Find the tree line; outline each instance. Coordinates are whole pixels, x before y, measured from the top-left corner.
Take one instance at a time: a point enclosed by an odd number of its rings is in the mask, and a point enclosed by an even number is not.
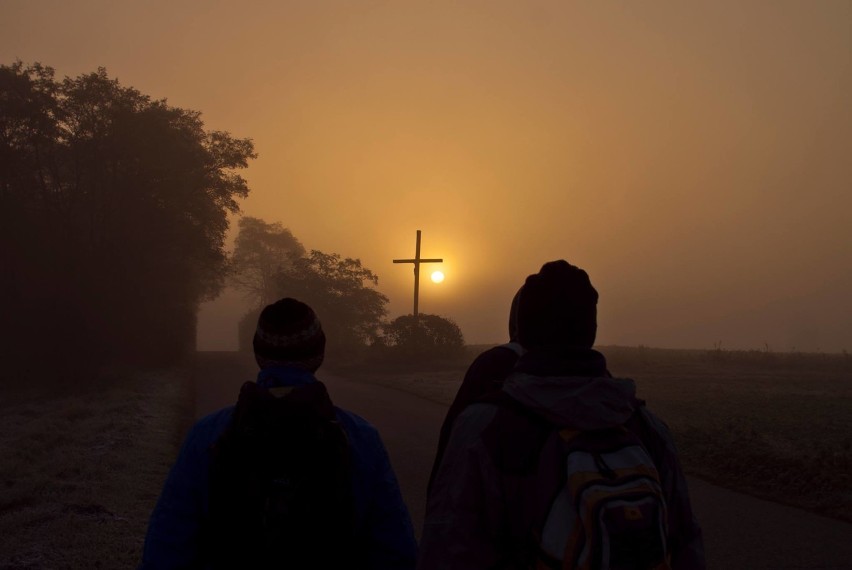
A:
[[[304,299],[322,313],[329,338],[341,351],[402,344],[424,331],[406,336],[385,320],[388,299],[374,288],[378,278],[358,260],[313,250],[308,252],[283,226],[243,217],[233,257],[224,249],[229,215],[239,213],[239,200],[249,195],[248,185],[240,173],[256,155],[252,140],[205,128],[200,112],[179,108],[122,85],[103,69],[59,80],[51,67],[19,62],[0,66],[0,344],[7,372],[62,364],[63,373],[88,370],[110,360],[169,364],[195,349],[197,309],[202,301],[215,298],[229,279],[260,302],[287,295]]]
[[[114,359],[169,362],[195,348],[195,315],[200,302],[219,294],[229,262],[224,246],[229,213],[239,212],[238,199],[248,196],[248,184],[238,173],[255,155],[252,141],[205,129],[199,112],[170,106],[166,100],[156,100],[109,77],[104,69],[59,81],[50,67],[18,63],[0,66],[0,289],[2,348],[17,363],[35,365],[48,356],[53,363],[99,363]]]

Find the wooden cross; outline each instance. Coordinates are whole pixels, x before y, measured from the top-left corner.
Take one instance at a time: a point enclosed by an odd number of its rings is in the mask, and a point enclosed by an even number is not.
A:
[[[414,266],[414,306],[413,313],[416,318],[418,316],[419,296],[419,285],[420,263],[438,263],[443,262],[443,259],[424,259],[420,258],[421,234],[421,230],[417,230],[416,235],[416,248],[415,257],[412,259],[397,259],[393,260],[393,263],[412,263]]]

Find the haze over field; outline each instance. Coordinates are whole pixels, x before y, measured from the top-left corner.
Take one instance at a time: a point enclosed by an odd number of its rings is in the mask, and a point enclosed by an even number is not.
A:
[[[443,258],[444,283],[421,280],[421,311],[454,317],[471,343],[504,340],[508,306],[517,287],[546,260],[564,258],[588,270],[600,294],[598,343],[684,347],[770,347],[775,350],[852,350],[852,159],[852,3],[847,1],[795,2],[616,3],[510,2],[257,2],[234,4],[199,2],[39,2],[0,0],[0,61],[41,62],[70,77],[103,66],[123,83],[178,106],[201,110],[207,127],[254,139],[260,157],[244,172],[252,190],[242,212],[289,227],[306,247],[359,258],[378,275],[394,316],[411,311],[411,267],[391,264],[392,259],[413,256],[415,229],[423,229],[423,256]],[[200,348],[234,346],[236,317],[243,312],[239,295],[230,294],[202,309]]]

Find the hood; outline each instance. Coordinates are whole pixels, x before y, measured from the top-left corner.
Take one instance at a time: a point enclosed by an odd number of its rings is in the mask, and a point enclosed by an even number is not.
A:
[[[508,377],[503,388],[507,394],[552,424],[582,431],[607,428],[625,424],[639,404],[635,394],[635,384],[633,380],[607,377],[551,376],[538,376],[523,372],[515,372]]]
[[[509,336],[510,342],[518,342],[518,335],[517,316],[520,297],[523,287],[521,287],[517,292],[513,298],[510,309],[509,322]]]

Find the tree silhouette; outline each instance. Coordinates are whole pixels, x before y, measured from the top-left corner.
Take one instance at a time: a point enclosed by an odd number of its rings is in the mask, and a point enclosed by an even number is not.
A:
[[[276,300],[278,284],[276,278],[279,273],[292,268],[294,260],[302,257],[305,253],[305,249],[299,241],[290,231],[279,223],[268,223],[261,219],[252,217],[242,217],[239,222],[239,230],[232,259],[233,271],[231,279],[235,286],[247,293],[257,307],[261,307]]]
[[[378,277],[361,263],[360,259],[344,258],[338,254],[312,250],[305,255],[300,242],[280,224],[271,224],[255,218],[244,218],[236,244],[233,265],[235,282],[262,304],[244,316],[239,325],[240,350],[251,350],[251,341],[261,306],[282,297],[294,297],[310,305],[319,316],[328,339],[327,352],[333,354],[356,352],[377,341],[388,301],[387,297],[373,287],[378,284]]]
[[[332,349],[344,351],[362,348],[376,340],[386,309],[388,298],[372,287],[378,284],[378,277],[369,269],[363,266],[360,259],[344,258],[335,253],[329,254],[313,249],[308,255],[296,260],[291,270],[281,272],[278,276],[279,289],[283,295],[299,298],[312,306],[321,318]]]
[[[155,100],[110,78],[104,69],[59,81],[50,67],[17,63],[0,67],[0,260],[3,266],[0,293],[4,345],[26,360],[28,353],[47,350],[69,357],[85,353],[98,360],[114,357],[174,358],[194,347],[196,310],[200,301],[216,294],[222,284],[227,259],[223,248],[229,213],[238,212],[237,199],[248,195],[247,182],[235,172],[255,156],[251,140],[234,138],[225,132],[205,130],[199,112],[169,106],[165,100]]]

